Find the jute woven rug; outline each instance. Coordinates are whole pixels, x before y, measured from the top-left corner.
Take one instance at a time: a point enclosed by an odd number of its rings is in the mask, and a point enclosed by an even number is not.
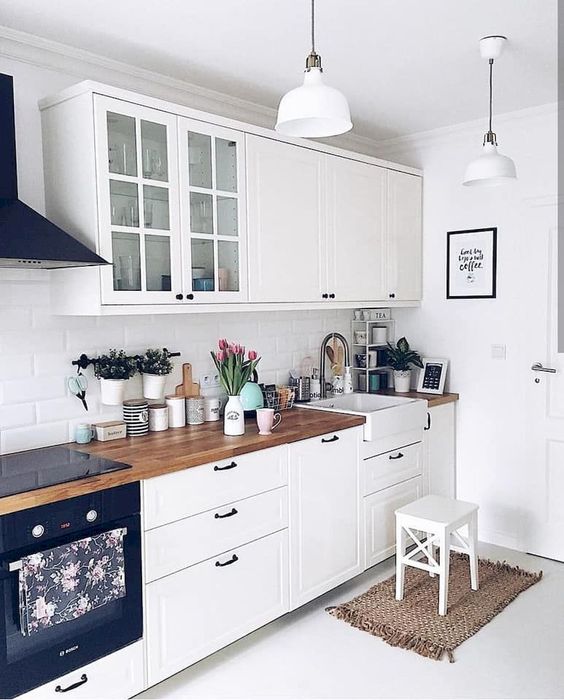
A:
[[[326,610],[334,616],[361,630],[382,638],[389,645],[411,650],[421,655],[438,661],[445,655],[453,662],[453,650],[488,623],[522,592],[539,581],[543,573],[531,573],[507,564],[479,559],[479,591],[471,591],[468,558],[463,554],[451,553],[447,616],[438,616],[438,576],[431,578],[427,572],[406,566],[404,601],[395,601],[395,575],[376,585],[365,593],[344,604]]]

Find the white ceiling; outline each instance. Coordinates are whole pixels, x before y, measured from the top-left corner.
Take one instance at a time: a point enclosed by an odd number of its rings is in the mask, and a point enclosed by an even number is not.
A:
[[[499,33],[507,35],[511,41],[495,69],[495,108],[498,113],[556,101],[557,27],[557,0],[317,0],[317,50],[322,56],[327,82],[343,91],[349,99],[356,133],[379,140],[479,118],[487,114],[487,63],[479,57],[478,39],[485,34]],[[301,82],[304,61],[309,49],[309,0],[57,0],[0,0],[0,24],[276,108],[280,95]]]

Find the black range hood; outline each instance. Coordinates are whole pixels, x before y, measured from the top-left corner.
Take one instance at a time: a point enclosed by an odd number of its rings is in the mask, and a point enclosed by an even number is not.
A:
[[[104,259],[30,207],[18,199],[13,82],[13,77],[0,73],[0,267],[46,269],[100,265],[109,264]]]

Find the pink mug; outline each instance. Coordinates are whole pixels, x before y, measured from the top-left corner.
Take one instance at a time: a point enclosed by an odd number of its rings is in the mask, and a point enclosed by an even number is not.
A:
[[[280,424],[282,417],[280,413],[275,413],[274,409],[270,408],[261,408],[256,410],[257,418],[257,423],[260,435],[270,435],[275,428]]]

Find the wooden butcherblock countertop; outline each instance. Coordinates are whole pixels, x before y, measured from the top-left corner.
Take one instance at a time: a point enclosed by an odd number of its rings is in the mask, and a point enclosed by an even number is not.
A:
[[[105,442],[93,442],[87,445],[69,444],[69,448],[129,464],[133,468],[0,498],[0,515],[73,497],[116,486],[165,474],[208,463],[232,458],[243,454],[357,426],[364,424],[364,417],[323,411],[302,410],[295,408],[282,414],[283,418],[279,427],[269,436],[259,436],[255,419],[247,421],[245,436],[231,437],[223,435],[223,421],[173,429],[140,437],[128,438]]]
[[[398,393],[391,389],[387,389],[376,392],[378,394],[383,394],[393,396],[427,400],[429,408],[449,403],[455,402],[459,400],[459,394],[455,393],[433,394],[411,391],[407,393]]]

